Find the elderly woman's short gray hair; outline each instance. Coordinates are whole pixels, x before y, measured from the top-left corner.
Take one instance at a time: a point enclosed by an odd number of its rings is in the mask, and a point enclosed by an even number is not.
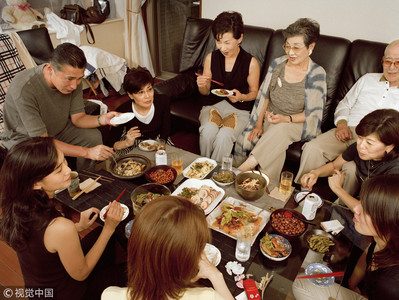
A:
[[[306,47],[309,47],[310,44],[314,43],[318,40],[320,33],[320,26],[318,22],[312,19],[308,18],[300,18],[295,22],[291,24],[284,30],[283,29],[283,34],[285,41],[289,38],[295,36],[303,36],[304,42]]]

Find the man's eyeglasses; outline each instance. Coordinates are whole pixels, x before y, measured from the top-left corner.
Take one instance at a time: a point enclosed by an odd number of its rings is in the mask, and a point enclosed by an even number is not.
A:
[[[398,68],[399,68],[399,60],[395,61],[391,60],[392,59],[387,59],[383,58],[382,63],[384,67],[390,67],[393,63],[395,67]]]
[[[298,45],[292,46],[285,44],[283,44],[282,46],[285,51],[288,52],[289,52],[292,48],[293,52],[298,52],[306,46],[302,45],[304,46],[296,46]]]

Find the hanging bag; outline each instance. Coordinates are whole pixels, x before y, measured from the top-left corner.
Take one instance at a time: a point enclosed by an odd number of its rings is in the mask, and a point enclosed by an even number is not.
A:
[[[87,41],[90,44],[94,44],[95,40],[94,35],[90,26],[88,20],[87,10],[86,10],[82,7],[76,4],[72,5],[65,5],[63,9],[60,11],[61,17],[62,18],[66,20],[68,20],[75,24],[80,25],[84,25],[86,31],[86,35]],[[89,34],[91,38],[91,42],[89,39]]]

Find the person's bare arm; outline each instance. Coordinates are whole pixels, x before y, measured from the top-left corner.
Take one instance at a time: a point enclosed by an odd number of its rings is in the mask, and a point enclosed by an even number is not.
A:
[[[203,74],[197,77],[197,84],[199,92],[203,95],[208,95],[209,93],[211,84],[209,79],[213,78],[212,77],[211,66],[211,57],[212,53],[209,53],[206,58],[204,64]]]
[[[367,248],[363,253],[359,259],[353,271],[351,276],[348,281],[348,285],[350,289],[360,294],[361,294],[360,290],[358,286],[360,282],[364,279],[366,272],[367,264],[366,262]]]
[[[71,115],[71,121],[76,127],[81,128],[96,128],[100,126],[107,125],[111,125],[110,120],[114,117],[119,115],[120,113],[114,111],[101,115],[88,115],[84,112],[79,113]]]
[[[355,198],[346,191],[343,189],[344,173],[337,170],[335,170],[335,174],[328,178],[328,182],[331,189],[348,207],[352,212],[354,211],[354,207],[358,205],[360,201]]]

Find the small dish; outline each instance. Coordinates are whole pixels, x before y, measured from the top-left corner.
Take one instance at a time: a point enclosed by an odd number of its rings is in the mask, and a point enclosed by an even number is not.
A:
[[[305,270],[305,274],[308,275],[312,275],[328,273],[332,273],[332,270],[326,266],[322,264],[318,263],[312,263],[307,266]],[[324,277],[320,278],[311,278],[307,279],[310,280],[314,285],[323,287],[327,287],[333,284],[335,280],[335,277]]]
[[[122,222],[129,214],[129,208],[124,204],[120,203],[120,204],[123,208],[124,209],[124,213],[122,218]],[[109,205],[108,205],[104,207],[103,207],[101,211],[100,212],[100,219],[104,222],[105,222],[104,215],[107,210]]]
[[[140,150],[148,152],[155,151],[157,147],[157,142],[154,140],[145,140],[141,142],[140,141],[139,146],[138,144]]]
[[[224,89],[214,89],[210,91],[212,92],[210,93],[212,93],[217,96],[221,97],[225,97],[232,96],[234,93],[232,91]]]
[[[219,170],[213,173],[212,176],[212,180],[217,184],[220,186],[228,186],[234,183],[236,176],[234,172],[226,169],[219,169]],[[222,180],[224,181],[218,181],[216,178],[220,179],[219,176],[229,176],[229,177],[222,177]],[[228,182],[225,182],[228,180],[226,179],[231,177],[232,180]]]
[[[305,197],[313,197],[317,200],[318,206],[317,208],[319,208],[323,205],[323,201],[320,196],[319,196],[313,192],[308,195]],[[301,191],[296,194],[294,198],[296,203],[302,199],[305,195],[309,193],[309,191]],[[299,206],[303,207],[305,201],[301,201],[299,204]]]
[[[285,251],[283,252],[288,253],[288,254],[284,256],[284,255],[280,253],[278,257],[275,257],[268,255],[262,247],[262,244],[264,244],[261,240],[260,244],[260,247],[262,254],[271,260],[276,261],[282,261],[289,257],[292,251],[292,247],[290,243],[287,239],[282,236],[275,234],[268,234],[272,240],[273,237],[277,241],[278,245],[283,247]]]
[[[218,266],[221,260],[221,253],[218,248],[211,244],[208,243],[207,242],[204,250],[208,260],[216,266]]]
[[[177,173],[175,169],[167,165],[159,165],[151,168],[145,173],[145,177],[148,182],[156,183],[164,185],[166,185],[170,184],[174,182],[177,176]]]
[[[309,230],[303,235],[304,240],[309,248],[310,249],[319,253],[325,254],[326,253],[332,252],[334,248],[337,243],[336,239],[330,234],[320,229],[311,229],[313,230]],[[315,241],[312,248],[309,241],[312,236],[312,235],[321,236],[325,238],[326,239],[327,238],[335,244],[333,245],[327,246],[324,251],[322,245],[321,244],[317,245],[317,240],[315,244]],[[323,243],[322,241],[319,242]]]
[[[118,125],[126,123],[133,119],[135,116],[135,114],[133,113],[124,113],[117,116],[115,117],[110,120],[110,123],[113,125]]]

